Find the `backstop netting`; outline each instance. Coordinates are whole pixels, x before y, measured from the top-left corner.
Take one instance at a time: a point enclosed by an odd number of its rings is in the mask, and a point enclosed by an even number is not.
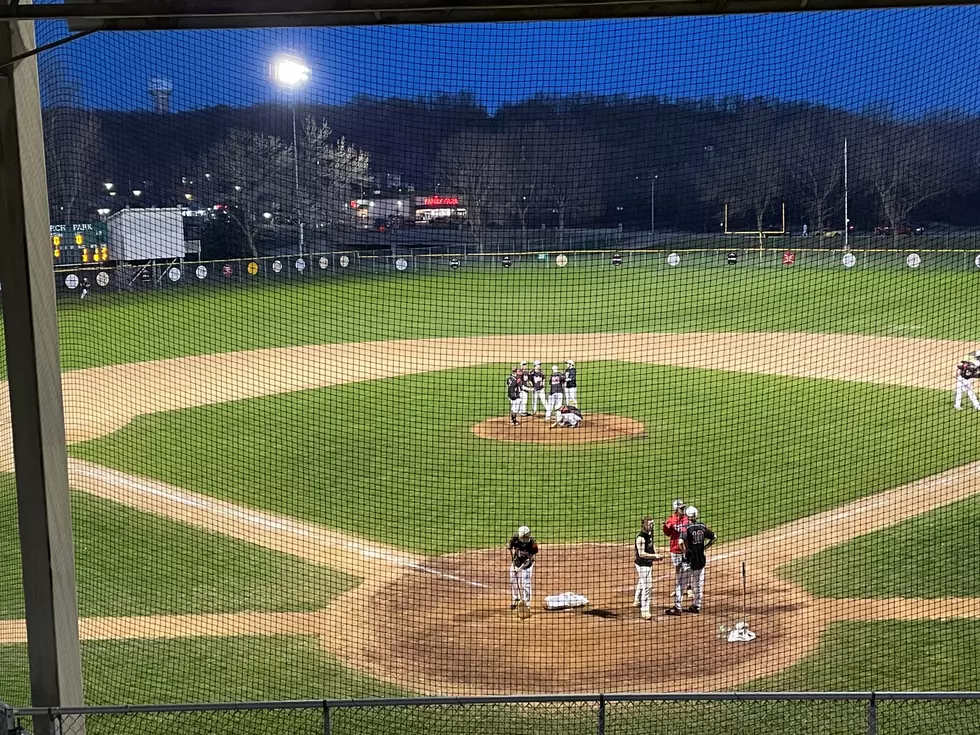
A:
[[[54,279],[58,300],[86,699],[92,704],[441,695],[711,691],[977,690],[978,604],[972,528],[980,517],[975,285],[980,275],[980,100],[974,68],[980,10],[945,9],[564,23],[94,34],[40,55]],[[28,702],[12,479],[7,475],[0,515],[9,543],[2,560],[0,700]],[[408,731],[414,721],[360,713],[348,720]],[[38,24],[39,44],[65,36],[63,24]],[[904,733],[933,721],[910,714]]]

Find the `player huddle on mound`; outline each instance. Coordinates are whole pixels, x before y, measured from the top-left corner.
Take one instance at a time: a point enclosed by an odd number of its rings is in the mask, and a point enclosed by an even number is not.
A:
[[[673,502],[672,513],[661,525],[661,530],[670,540],[670,560],[674,570],[674,583],[673,604],[664,610],[664,616],[679,616],[684,613],[699,614],[701,610],[707,561],[706,552],[716,541],[716,535],[700,518],[699,510],[679,499]],[[529,617],[531,608],[533,566],[540,549],[528,526],[521,526],[509,541],[507,547],[511,555],[509,574],[512,596],[511,609],[517,610],[521,618]],[[644,516],[634,544],[634,564],[637,575],[633,605],[640,608],[640,617],[645,620],[652,619],[651,602],[653,587],[652,564],[664,558],[656,550],[653,538],[653,517]],[[682,607],[685,594],[692,596],[691,604],[686,608]]]
[[[553,420],[551,428],[577,428],[582,424],[583,416],[577,401],[577,371],[573,360],[567,359],[565,372],[560,371],[558,365],[553,365],[549,377],[543,372],[541,360],[534,361],[532,370],[528,371],[526,360],[513,368],[507,380],[507,393],[510,404],[510,413],[511,425],[519,426],[519,417],[537,417],[539,402],[545,413],[544,420]],[[527,411],[529,398],[532,399],[531,412]]]

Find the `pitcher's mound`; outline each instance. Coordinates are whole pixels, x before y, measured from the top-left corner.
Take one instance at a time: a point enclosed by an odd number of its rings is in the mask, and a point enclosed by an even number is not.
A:
[[[512,426],[509,416],[489,419],[473,426],[472,430],[475,435],[481,438],[525,443],[532,442],[555,444],[573,444],[614,440],[624,438],[642,438],[646,437],[644,425],[640,422],[627,418],[612,415],[586,414],[583,421],[578,428],[551,428],[551,420],[546,421],[543,417],[520,417],[520,426]]]

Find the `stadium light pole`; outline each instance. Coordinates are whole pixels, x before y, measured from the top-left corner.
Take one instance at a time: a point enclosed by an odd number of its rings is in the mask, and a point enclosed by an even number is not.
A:
[[[293,55],[279,55],[272,64],[273,79],[279,87],[290,92],[294,92],[301,88],[311,79],[311,69],[300,57]],[[292,126],[294,158],[294,180],[299,232],[299,250],[301,254],[304,249],[304,225],[301,212],[297,125],[296,116],[296,99],[294,94],[291,98]]]

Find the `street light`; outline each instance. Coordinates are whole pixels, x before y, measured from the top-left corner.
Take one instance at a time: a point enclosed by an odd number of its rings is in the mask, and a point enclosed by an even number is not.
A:
[[[142,190],[138,189],[133,189],[132,193],[134,197],[138,198],[143,194]]]
[[[112,192],[114,185],[112,182],[106,182],[105,181],[104,186],[108,192]]]
[[[264,212],[262,216],[267,220],[271,220],[273,216],[271,212]]]
[[[108,208],[99,208],[98,210],[97,208],[97,212],[104,220],[110,212],[111,210]]]
[[[311,68],[297,55],[281,54],[272,62],[272,76],[275,83],[281,88],[289,92],[296,92],[311,79]],[[298,215],[299,235],[299,249],[302,254],[304,247],[304,225],[301,211],[298,148],[296,114],[296,99],[292,96],[291,101],[293,144],[294,154],[294,177],[296,205]]]

